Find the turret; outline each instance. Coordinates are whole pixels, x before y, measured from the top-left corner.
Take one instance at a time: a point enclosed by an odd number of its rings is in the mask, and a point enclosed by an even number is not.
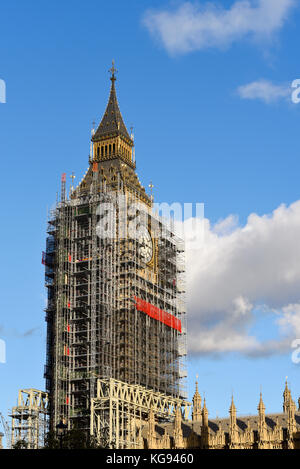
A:
[[[176,409],[175,415],[174,426],[174,439],[175,447],[178,448],[182,448],[183,446],[183,442],[182,423],[182,418],[181,409],[179,405],[178,405]]]
[[[153,449],[155,446],[156,435],[155,434],[155,417],[153,409],[150,409],[148,417],[148,432],[147,439],[148,447],[149,449]]]
[[[236,425],[236,407],[235,407],[233,395],[232,396],[231,404],[229,409],[230,419],[230,428],[235,429]]]
[[[208,416],[208,410],[207,410],[205,398],[204,399],[202,411],[202,418],[201,437],[201,445],[203,449],[205,449],[209,447],[209,435]]]
[[[288,412],[288,409],[290,405],[291,399],[291,393],[288,387],[288,383],[286,378],[284,393],[283,391],[283,412],[286,413]]]
[[[230,432],[230,446],[233,447],[234,447],[237,442],[237,422],[236,420],[237,416],[236,407],[235,407],[233,395],[232,396],[231,404],[229,409],[230,419],[229,434]]]
[[[208,428],[208,411],[206,405],[206,401],[204,397],[204,399],[202,411],[202,427],[204,428]]]
[[[287,409],[288,419],[288,424],[289,432],[292,439],[293,435],[296,431],[296,422],[295,418],[296,406],[295,402],[294,402],[291,397],[290,404]]]
[[[193,422],[201,422],[201,402],[202,400],[198,390],[198,381],[196,381],[196,387],[195,392],[193,398],[193,405],[192,418]]]
[[[260,393],[260,398],[258,406],[259,422],[258,429],[259,427],[259,433],[260,443],[261,447],[265,447],[263,445],[267,438],[266,431],[265,411],[266,408],[265,407],[262,397],[262,393]]]

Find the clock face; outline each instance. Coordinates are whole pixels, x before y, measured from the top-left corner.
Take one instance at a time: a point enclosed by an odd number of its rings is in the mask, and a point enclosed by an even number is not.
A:
[[[139,244],[140,242],[139,253],[140,255],[144,261],[144,262],[148,263],[151,261],[153,254],[153,245],[151,236],[146,226],[142,226],[141,228],[140,226],[140,231]]]

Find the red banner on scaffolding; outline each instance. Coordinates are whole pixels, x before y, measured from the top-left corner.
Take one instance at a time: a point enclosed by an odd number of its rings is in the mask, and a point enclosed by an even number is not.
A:
[[[45,265],[46,265],[46,254],[43,250],[42,252],[42,264]]]
[[[181,325],[181,321],[173,315],[163,310],[162,310],[155,306],[138,297],[133,297],[136,302],[136,309],[145,313],[150,317],[161,322],[166,325],[180,332],[181,334],[182,330]]]

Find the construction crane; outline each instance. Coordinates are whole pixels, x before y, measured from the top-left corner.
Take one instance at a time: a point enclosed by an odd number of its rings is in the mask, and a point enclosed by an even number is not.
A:
[[[4,418],[3,414],[0,411],[0,418],[2,422],[2,425],[4,429],[4,431],[6,438],[6,444],[9,450],[10,448],[10,428],[8,423]]]

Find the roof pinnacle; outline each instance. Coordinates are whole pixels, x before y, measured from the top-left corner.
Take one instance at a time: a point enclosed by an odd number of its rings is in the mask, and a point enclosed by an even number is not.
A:
[[[110,78],[112,82],[116,81],[116,79],[115,75],[117,72],[117,70],[114,65],[115,65],[115,62],[113,58],[112,62],[112,66],[109,70],[110,74],[111,72],[111,76]]]
[[[260,392],[260,400],[258,406],[258,411],[262,413],[266,412],[265,411],[265,407],[262,397],[262,392]]]
[[[231,401],[230,410],[229,408],[230,413],[234,413],[236,412],[236,408],[234,402],[234,397],[232,392],[232,397]]]

